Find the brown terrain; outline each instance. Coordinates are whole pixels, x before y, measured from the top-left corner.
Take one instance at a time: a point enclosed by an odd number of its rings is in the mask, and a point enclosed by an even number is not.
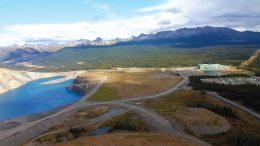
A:
[[[226,132],[230,129],[230,125],[228,121],[224,118],[215,113],[203,108],[197,108],[185,107],[188,105],[192,102],[197,102],[201,101],[205,102],[206,101],[210,103],[218,103],[215,101],[210,100],[212,97],[208,95],[202,94],[199,93],[194,91],[188,90],[179,90],[179,91],[164,97],[160,99],[148,100],[143,101],[144,105],[153,109],[168,119],[175,120],[177,120],[182,125],[184,129],[193,134],[197,136],[217,134],[221,133]]]
[[[244,61],[240,64],[240,68],[245,68],[255,61],[259,55],[260,53],[260,49],[259,49],[254,53],[252,55],[248,60]]]
[[[188,145],[209,146],[208,142],[219,145],[225,144],[225,137],[221,136],[225,134],[231,136],[241,129],[237,127],[245,127],[248,123],[248,128],[253,132],[253,126],[260,126],[255,124],[255,119],[236,109],[239,115],[242,120],[231,118],[209,110],[210,109],[195,107],[190,107],[191,104],[204,102],[214,105],[222,106],[226,104],[214,99],[211,95],[187,89],[179,89],[186,88],[187,78],[176,72],[169,70],[164,71],[159,69],[124,69],[120,70],[96,70],[88,71],[82,74],[74,81],[74,85],[86,84],[85,89],[85,94],[79,101],[61,109],[53,115],[47,115],[41,119],[34,120],[33,124],[28,123],[14,126],[17,128],[9,130],[2,130],[7,133],[0,134],[3,138],[0,140],[0,144],[14,145],[18,142],[24,141],[25,146],[45,146],[49,145],[66,146],[74,145],[85,146],[91,145],[92,146],[123,146],[157,146]],[[121,125],[121,128],[99,135],[91,136],[91,131],[108,124],[113,125]],[[98,93],[104,98],[116,94],[109,92],[107,93],[107,89],[114,91],[121,97],[107,101],[102,101],[86,100]],[[85,128],[84,132],[78,137],[73,137],[73,133],[70,131],[71,127],[76,128]],[[134,116],[125,116],[129,111],[135,113]],[[117,110],[117,112],[106,115],[107,112]],[[109,88],[101,90],[104,86]],[[199,139],[207,140],[206,142]],[[210,137],[214,134],[214,138]]]
[[[134,97],[141,96],[150,95],[161,92],[170,88],[179,83],[182,79],[182,77],[175,75],[177,74],[172,74],[169,72],[163,72],[159,70],[153,69],[125,69],[121,71],[110,71],[108,74],[108,78],[106,82],[102,85],[117,91],[117,92],[121,98],[130,97]]]
[[[54,146],[195,146],[194,144],[190,143],[187,141],[174,137],[170,135],[164,134],[143,133],[110,133],[112,134],[101,135],[92,137],[90,136],[82,137],[78,139],[68,142],[57,144]]]
[[[206,109],[202,108],[187,108],[187,107],[175,112],[173,116],[179,121],[181,122],[183,126],[190,130],[191,130],[191,132],[198,136],[208,135],[212,135],[226,132],[230,129],[230,125],[228,121],[224,118]]]

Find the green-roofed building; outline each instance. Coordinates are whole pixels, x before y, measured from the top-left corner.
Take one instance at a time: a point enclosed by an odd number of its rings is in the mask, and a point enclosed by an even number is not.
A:
[[[221,69],[225,66],[218,64],[198,64],[198,69],[199,69],[203,70],[205,74],[210,75],[217,75],[219,73],[219,69]]]
[[[223,65],[217,64],[198,64],[198,69],[207,70],[217,70],[223,68]]]

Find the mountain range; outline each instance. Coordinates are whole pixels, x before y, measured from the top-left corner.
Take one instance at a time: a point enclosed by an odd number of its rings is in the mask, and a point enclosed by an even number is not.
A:
[[[111,40],[103,40],[102,38],[98,37],[97,39],[92,41],[85,39],[78,40],[65,43],[49,44],[29,44],[19,45],[15,44],[10,46],[0,47],[0,60],[9,62],[26,61],[39,56],[48,55],[56,52],[64,48],[70,47],[89,46],[106,46],[115,44],[119,42],[122,42],[130,40],[128,39],[122,39],[118,38]]]
[[[220,45],[238,44],[239,45],[244,44],[248,45],[249,44],[260,44],[260,32],[246,31],[241,32],[236,30],[224,27],[215,27],[205,26],[207,27],[190,28],[186,28],[178,29],[174,31],[164,31],[153,34],[142,34],[135,38],[131,43],[142,44],[162,44],[166,43],[171,44],[178,46],[199,46]]]
[[[151,34],[140,34],[139,36],[126,39],[117,38],[112,40],[104,40],[99,37],[95,40],[92,41],[84,39],[65,43],[47,44],[49,45],[41,44],[26,44],[21,46],[19,45],[15,45],[3,47],[0,47],[0,59],[3,61],[14,61],[12,62],[21,61],[27,61],[38,56],[42,56],[52,54],[60,50],[65,48],[88,47],[100,47],[109,46],[132,45],[147,45],[145,44],[154,45],[158,45],[167,44],[176,46],[181,47],[205,46],[218,45],[241,45],[245,44],[247,45],[256,44],[260,44],[260,32],[246,31],[241,32],[236,30],[224,27],[215,27],[205,26],[207,27],[190,28],[186,28],[178,29],[174,31],[164,31]]]

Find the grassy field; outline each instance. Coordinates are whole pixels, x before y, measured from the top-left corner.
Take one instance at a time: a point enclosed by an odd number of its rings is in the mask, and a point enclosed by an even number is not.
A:
[[[110,70],[108,73],[108,78],[98,91],[92,96],[88,99],[92,100],[103,101],[118,99],[121,98],[129,98],[133,97],[150,95],[158,93],[173,87],[181,81],[182,79],[181,77],[175,74],[173,74],[169,72],[163,72],[158,70],[146,69],[125,69],[121,71],[114,71]]]
[[[102,69],[102,68],[125,67],[161,67],[184,66],[191,66],[196,65],[200,63],[209,63],[230,64],[234,65],[239,66],[241,62],[248,59],[251,55],[260,46],[215,46],[199,48],[177,48],[172,46],[166,45],[155,46],[149,45],[141,45],[137,46],[124,46],[96,48],[86,48],[82,47],[76,48],[67,48],[60,51],[49,56],[37,58],[32,61],[35,65],[43,65],[48,67],[44,69],[38,69],[38,71],[64,71],[69,70],[88,69],[97,68]]]
[[[159,100],[145,100],[144,105],[150,108],[154,109],[161,114],[171,119],[176,119],[181,123],[183,124],[185,129],[188,132],[198,136],[203,135],[213,134],[225,132],[230,128],[229,123],[223,118],[213,112],[203,108],[195,108],[188,106],[191,104],[206,102],[209,102],[213,104],[213,105],[218,104],[214,101],[210,100],[210,96],[197,92],[186,90],[179,90],[179,91],[175,93],[165,97]],[[208,130],[203,130],[206,129]]]
[[[92,137],[86,136],[88,137],[82,137],[78,139],[68,142],[57,144],[55,146],[106,146],[194,146],[194,145],[186,141],[176,137],[171,136],[171,135],[152,133],[125,133],[121,132],[123,133],[114,133],[102,135]]]
[[[84,125],[89,122],[89,120],[100,116],[111,110],[111,107],[107,106],[96,106],[98,107],[93,107],[80,110],[67,117],[61,124],[57,125],[56,125],[52,127],[47,131],[51,131],[56,130],[67,128],[74,127],[81,125]]]
[[[45,142],[52,143],[50,144],[58,143],[64,141],[64,139],[68,140],[72,140],[79,137],[83,136],[87,136],[89,132],[97,127],[102,124],[102,121],[98,122],[94,124],[89,123],[91,119],[93,119],[103,115],[113,109],[109,106],[99,106],[95,107],[87,108],[79,110],[66,118],[61,124],[53,126],[47,131],[44,133],[50,133],[36,139],[36,141],[41,143]]]
[[[118,93],[115,89],[105,86],[107,85],[102,85],[95,94],[90,97],[89,100],[100,101],[106,101],[120,99],[120,97]]]
[[[109,119],[105,119],[102,121],[97,122],[94,124],[90,124],[88,123],[90,119],[96,118],[104,114],[113,108],[106,106],[99,106],[97,107],[84,109],[80,110],[68,117],[66,119],[62,124],[58,125],[55,126],[51,128],[46,132],[47,134],[42,136],[42,137],[37,138],[36,141],[40,143],[46,143],[46,142],[50,144],[60,143],[66,141],[72,141],[80,137],[88,136],[92,135],[90,134],[95,128],[102,127],[112,127],[109,131],[110,133],[116,131],[124,131],[145,133],[148,132],[148,128],[146,126],[136,113],[129,111],[127,112]]]
[[[200,92],[189,90],[181,90],[173,94],[166,96],[159,100],[147,100],[143,102],[144,105],[155,110],[156,111],[169,119],[172,118],[179,120],[183,124],[187,131],[195,135],[193,130],[191,126],[195,123],[204,123],[211,122],[214,126],[214,114],[202,113],[200,112],[195,114],[191,114],[195,110],[191,110],[188,112],[182,112],[188,107],[192,104],[199,104],[197,103],[203,104],[207,103],[216,106],[223,107],[227,106],[222,103],[213,99],[212,97],[206,94],[201,94]],[[203,139],[216,146],[243,146],[247,143],[251,145],[259,145],[260,131],[260,125],[259,121],[243,112],[237,109],[232,109],[239,117],[228,116],[222,112],[215,113],[225,118],[229,123],[231,127],[229,131],[217,134],[200,136]],[[207,110],[211,110],[210,108]]]
[[[136,114],[136,113],[130,111],[130,112],[125,113],[121,115],[115,117],[111,119],[104,122],[101,126],[108,127],[106,126],[111,127],[110,132],[116,131],[119,130],[124,130],[140,132],[147,132],[148,130],[148,129],[145,124]]]
[[[88,82],[89,83],[95,84],[96,83],[104,78],[106,70],[89,70],[81,74],[80,75],[80,76],[86,78],[86,79]]]

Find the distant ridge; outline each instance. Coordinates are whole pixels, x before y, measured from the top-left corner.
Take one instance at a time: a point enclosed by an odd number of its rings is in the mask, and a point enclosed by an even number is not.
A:
[[[111,40],[103,40],[103,39],[99,37],[92,41],[86,39],[76,40],[78,41],[73,41],[61,44],[57,43],[56,45],[55,43],[49,44],[29,44],[19,45],[15,44],[10,46],[0,47],[0,61],[9,61],[13,62],[22,61],[26,61],[39,56],[49,55],[63,49],[63,48],[72,47],[83,47],[81,46],[96,47],[107,46],[115,44],[119,42],[129,41],[127,40],[129,39],[124,39],[118,38]]]
[[[152,34],[141,34],[138,36],[125,39],[119,38],[114,39],[110,40],[104,40],[99,37],[92,41],[86,39],[82,39],[75,41],[68,42],[61,44],[57,43],[47,44],[26,44],[21,46],[15,45],[4,47],[0,47],[0,59],[2,62],[5,61],[15,60],[16,61],[26,61],[39,56],[44,56],[52,54],[63,49],[70,48],[79,48],[86,47],[84,48],[98,47],[135,45],[171,45],[179,47],[196,47],[218,45],[260,45],[260,32],[246,31],[241,32],[230,28],[222,27],[218,27],[204,26],[206,27],[188,28],[184,28],[178,29],[174,31],[165,31],[159,32]]]
[[[137,37],[131,41],[120,44],[158,44],[156,45],[163,44],[170,44],[182,46],[195,46],[220,45],[224,45],[233,44],[231,45],[238,44],[236,45],[244,44],[248,45],[253,44],[260,44],[260,32],[246,31],[241,32],[229,28],[223,27],[215,27],[205,26],[207,27],[190,28],[186,28],[178,29],[174,31],[164,31],[153,34],[142,34]]]

